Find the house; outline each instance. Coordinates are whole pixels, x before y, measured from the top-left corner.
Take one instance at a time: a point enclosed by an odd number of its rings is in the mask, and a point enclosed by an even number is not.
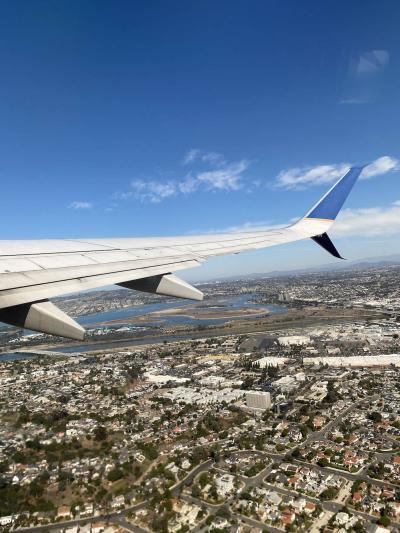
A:
[[[281,522],[286,525],[288,525],[292,524],[295,520],[295,513],[292,511],[284,511],[284,512],[281,516]]]
[[[338,512],[335,518],[335,523],[340,526],[344,526],[349,521],[350,517],[347,513],[343,512]]]
[[[11,516],[4,516],[0,517],[0,526],[5,526],[9,525],[13,523],[13,517]]]
[[[190,468],[191,464],[189,460],[185,458],[182,462],[181,466],[182,468],[182,469],[186,470]]]
[[[390,502],[389,507],[391,516],[392,516],[397,519],[400,517],[400,502]]]
[[[316,509],[316,504],[312,502],[307,502],[305,506],[304,511],[307,515],[311,515]]]
[[[325,422],[326,422],[326,418],[323,416],[317,415],[319,416],[315,416],[313,420],[313,424],[314,428],[318,429],[324,426]]]
[[[67,505],[62,506],[58,507],[57,512],[57,518],[60,519],[69,519],[72,517],[71,512],[71,507]]]
[[[123,495],[119,495],[113,499],[111,503],[111,507],[114,509],[119,509],[125,506],[125,500]]]
[[[92,516],[94,512],[94,507],[93,503],[86,503],[85,502],[84,507],[80,514],[82,515],[80,516]]]
[[[101,533],[104,531],[105,527],[103,523],[97,522],[99,523],[93,523],[92,526],[91,533]]]
[[[215,482],[217,488],[218,494],[224,497],[233,492],[234,488],[234,478],[231,474],[226,474],[220,477],[216,477]]]

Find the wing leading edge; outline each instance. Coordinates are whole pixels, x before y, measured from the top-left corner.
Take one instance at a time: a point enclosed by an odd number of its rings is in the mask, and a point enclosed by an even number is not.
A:
[[[181,237],[26,241],[0,241],[0,320],[10,324],[60,336],[83,339],[84,331],[79,324],[48,302],[49,298],[112,284],[116,284],[133,289],[185,298],[202,299],[202,293],[171,274],[179,270],[199,266],[210,257],[243,252],[310,238],[334,255],[340,257],[327,233],[363,168],[354,166],[343,176],[302,219],[290,226],[278,229]]]

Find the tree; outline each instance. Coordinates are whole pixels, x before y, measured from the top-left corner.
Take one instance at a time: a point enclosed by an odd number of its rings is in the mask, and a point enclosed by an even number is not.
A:
[[[114,482],[123,477],[123,471],[118,467],[116,467],[109,472],[107,478],[109,481]]]
[[[358,521],[353,526],[353,530],[354,528],[355,533],[365,533],[365,528],[362,522]]]
[[[216,514],[217,516],[222,518],[229,519],[231,515],[229,508],[227,505],[222,505],[218,510]]]
[[[105,427],[103,426],[99,426],[95,428],[94,433],[94,439],[97,441],[102,441],[106,440],[107,436],[107,432]]]
[[[320,496],[321,500],[324,501],[333,499],[336,495],[337,494],[337,490],[333,487],[329,487],[323,491]]]
[[[382,417],[381,413],[380,413],[376,411],[372,411],[368,416],[369,419],[375,422],[380,422],[382,421]]]
[[[249,390],[252,389],[254,381],[254,378],[253,378],[249,376],[243,380],[241,387],[241,389],[245,390]]]
[[[387,515],[385,510],[384,512],[380,518],[379,517],[378,523],[383,526],[386,527],[388,527],[389,526],[391,522],[389,517]]]
[[[200,474],[198,481],[201,488],[203,488],[208,484],[210,480],[209,476],[207,472],[202,472],[204,473]]]
[[[191,493],[194,498],[199,498],[201,495],[201,491],[198,485],[196,484],[194,484],[192,488],[192,489]]]
[[[158,457],[158,453],[156,448],[155,448],[153,444],[149,443],[137,442],[136,444],[137,446],[142,452],[147,459],[152,461],[156,459]]]

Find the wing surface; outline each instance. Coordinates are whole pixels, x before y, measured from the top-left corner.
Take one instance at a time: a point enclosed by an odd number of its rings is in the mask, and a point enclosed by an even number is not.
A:
[[[107,239],[36,240],[28,241],[0,241],[0,320],[23,327],[30,327],[39,331],[45,331],[51,307],[46,303],[47,299],[69,293],[115,284],[146,291],[200,299],[202,294],[195,289],[191,292],[188,285],[174,277],[165,277],[177,271],[198,266],[211,257],[264,248],[308,238],[323,236],[330,227],[362,168],[353,168],[331,188],[321,200],[306,216],[291,226],[250,232],[210,234],[193,236]],[[53,326],[51,333],[72,336],[70,322],[67,332],[57,330],[57,326]],[[63,322],[58,309],[54,314],[56,323]],[[325,237],[315,240],[324,248]],[[44,308],[43,325],[38,317]],[[81,327],[75,336],[82,338]],[[35,320],[29,320],[29,314],[35,314]]]

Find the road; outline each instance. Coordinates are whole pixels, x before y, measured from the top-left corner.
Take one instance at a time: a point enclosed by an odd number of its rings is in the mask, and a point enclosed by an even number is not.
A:
[[[58,522],[44,526],[40,526],[21,528],[17,530],[26,533],[34,533],[48,531],[53,528],[64,529],[71,527],[97,522],[108,522],[116,521],[127,512],[135,512],[146,507],[147,502],[141,502],[126,508],[121,511],[114,512],[97,515],[91,517],[75,519],[66,521]]]
[[[133,533],[148,533],[148,530],[135,525],[128,521],[126,519],[123,515],[121,515],[117,517],[115,521],[125,529],[132,532]]]

